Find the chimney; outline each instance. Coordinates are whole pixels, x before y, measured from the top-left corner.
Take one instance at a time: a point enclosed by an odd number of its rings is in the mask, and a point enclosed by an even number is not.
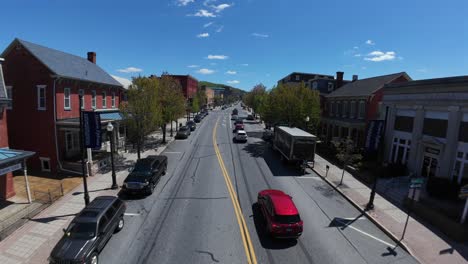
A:
[[[353,82],[358,80],[358,75],[354,75],[353,74],[352,79]]]
[[[96,52],[88,52],[87,55],[87,59],[91,62],[95,64],[96,64]]]
[[[343,80],[344,72],[339,71],[337,72],[336,73],[336,88],[340,88],[343,84]]]

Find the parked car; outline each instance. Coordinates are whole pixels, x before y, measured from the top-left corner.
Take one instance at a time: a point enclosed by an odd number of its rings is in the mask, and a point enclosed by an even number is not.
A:
[[[279,190],[270,190],[264,190],[259,192],[257,201],[266,222],[266,230],[273,238],[293,238],[297,239],[303,232],[303,222],[300,217],[299,213],[292,199],[292,197]]]
[[[194,131],[196,128],[196,123],[194,121],[190,120],[188,121],[187,121],[186,125],[189,129],[190,127],[190,131]]]
[[[244,130],[244,124],[240,123],[234,125],[234,129],[233,132],[235,132],[239,130]]]
[[[237,118],[239,119],[235,120],[234,124],[244,124],[243,120],[241,118]]]
[[[238,109],[236,108],[235,107],[232,111],[232,115],[238,115]]]
[[[193,120],[197,123],[200,123],[202,119],[203,118],[199,115],[196,115]]]
[[[238,115],[231,115],[231,120],[237,120],[238,119]]]
[[[243,130],[237,130],[234,138],[234,142],[247,142],[247,133]]]
[[[254,116],[251,114],[250,113],[247,117],[247,120],[255,120]]]
[[[189,128],[186,126],[181,126],[176,134],[175,138],[180,139],[186,139],[190,136],[191,132],[190,133],[190,128]]]
[[[262,139],[267,142],[271,142],[273,138],[274,134],[274,132],[273,131],[269,129],[265,129],[262,136]]]
[[[162,155],[152,155],[137,161],[133,169],[124,181],[123,188],[123,192],[131,194],[152,194],[156,185],[159,181],[161,177],[166,174],[167,168],[167,157]]]
[[[48,259],[50,263],[98,263],[99,254],[113,234],[123,229],[124,225],[124,215],[126,208],[125,203],[117,197],[111,196],[98,196],[91,202],[75,217],[66,229],[63,229],[64,235],[54,247]]]

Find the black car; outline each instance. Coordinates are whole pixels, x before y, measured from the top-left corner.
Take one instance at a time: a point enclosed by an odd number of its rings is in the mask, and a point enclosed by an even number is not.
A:
[[[49,263],[98,263],[99,254],[113,234],[123,229],[124,225],[124,215],[126,208],[125,203],[117,197],[111,196],[101,196],[96,198],[90,203],[75,217],[67,228],[63,230],[64,234],[52,251],[49,258]]]
[[[191,133],[189,128],[186,126],[181,126],[179,129],[179,130],[176,134],[175,138],[180,139],[187,139]]]
[[[196,123],[200,123],[202,119],[203,118],[199,115],[196,115],[194,119],[194,120]]]
[[[254,116],[250,114],[247,116],[247,120],[254,120]]]
[[[167,157],[162,155],[159,156],[155,155],[138,160],[135,165],[131,172],[124,181],[123,187],[123,191],[127,193],[138,194],[152,194],[157,183],[162,176],[166,174],[167,166]]]
[[[262,139],[267,142],[271,142],[273,138],[274,134],[274,132],[273,131],[269,129],[265,129],[264,133],[263,131]]]
[[[232,112],[232,115],[238,115],[238,111],[237,108],[234,108]]]
[[[193,121],[191,120],[187,122],[186,125],[186,126],[190,128],[190,131],[194,131],[196,128],[196,123]]]

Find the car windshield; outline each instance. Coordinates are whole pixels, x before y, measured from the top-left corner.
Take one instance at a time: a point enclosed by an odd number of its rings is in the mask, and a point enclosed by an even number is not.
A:
[[[93,238],[96,234],[96,230],[97,224],[95,223],[86,223],[72,222],[69,227],[66,231],[65,235],[71,237],[71,238],[86,239]]]
[[[288,224],[300,222],[301,220],[299,215],[277,215],[275,216],[275,220],[277,223],[284,224]]]
[[[141,173],[145,174],[151,171],[151,164],[142,160],[139,161],[141,162],[137,162],[132,172],[132,173],[137,174],[141,174]]]
[[[186,127],[181,127],[179,130],[179,131],[184,132],[188,130],[188,128]]]

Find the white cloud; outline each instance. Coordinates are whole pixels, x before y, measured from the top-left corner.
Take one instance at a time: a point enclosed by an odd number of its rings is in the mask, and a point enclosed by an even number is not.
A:
[[[211,6],[215,11],[216,12],[218,13],[222,11],[227,8],[231,7],[234,4],[229,4],[223,3],[225,4],[221,4],[216,6]]]
[[[203,27],[206,28],[212,25],[214,22],[211,22],[204,24]]]
[[[189,14],[188,16],[205,17],[213,17],[213,18],[217,16],[215,14],[204,9],[200,9],[199,11],[194,14]]]
[[[189,3],[193,3],[195,1],[193,0],[177,0],[177,5],[180,6],[185,6],[189,4]]]
[[[369,40],[366,41],[366,44],[371,45],[375,45],[375,42],[369,39]]]
[[[237,80],[231,80],[226,82],[229,84],[238,84],[241,82]]]
[[[203,68],[196,71],[196,72],[200,74],[209,75],[207,74],[212,74],[216,71],[209,69]]]
[[[216,31],[218,33],[222,32],[222,31],[224,27],[222,24],[221,27],[220,25]]]
[[[205,0],[203,3],[203,5],[208,7],[210,4],[210,3],[218,1],[216,0]]]
[[[142,72],[143,70],[139,68],[133,67],[128,67],[123,69],[119,69],[116,71],[120,72],[125,73],[131,73]]]
[[[228,70],[226,73],[226,74],[233,75],[237,74],[237,72],[232,70]]]
[[[355,46],[354,45],[353,49],[359,49],[359,47]]]
[[[252,33],[251,35],[255,37],[266,38],[267,38],[270,36],[266,34],[256,33]]]
[[[354,57],[361,57],[361,54],[354,54]]]
[[[215,59],[219,60],[223,60],[228,59],[228,56],[224,55],[209,55],[208,54],[207,59],[213,60]]]
[[[390,60],[394,60],[396,57],[396,53],[393,51],[384,52],[380,51],[374,51],[370,53],[369,53],[366,58],[364,58],[365,60],[370,61],[377,62]]]
[[[121,77],[113,75],[111,75],[114,79],[118,81],[125,89],[127,89],[132,85],[132,81],[128,79]]]
[[[242,66],[249,66],[249,64],[245,63],[243,64],[240,65]]]
[[[198,68],[201,66],[197,65],[190,65],[186,67],[190,68]]]
[[[205,38],[209,37],[209,33],[200,33],[202,34],[198,34],[197,37],[200,38]]]

